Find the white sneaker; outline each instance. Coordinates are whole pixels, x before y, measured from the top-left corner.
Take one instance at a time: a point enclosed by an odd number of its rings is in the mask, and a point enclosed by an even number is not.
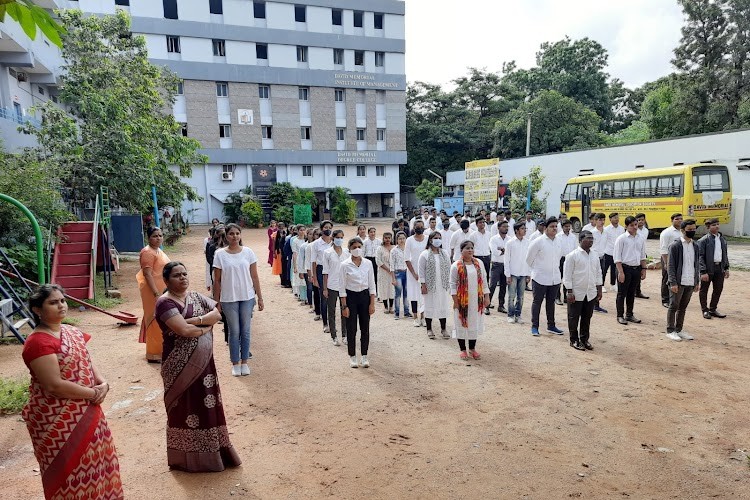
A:
[[[428,330],[427,333],[428,338],[430,339],[434,339],[435,337],[435,336],[432,330]]]
[[[329,326],[325,326],[323,330],[324,333],[330,333],[330,329]]]
[[[250,370],[248,365],[246,364],[241,364],[240,367],[240,371],[242,376],[245,376],[250,375]]]
[[[672,340],[677,341],[681,341],[682,339],[677,333],[671,332],[673,333],[667,333],[667,335],[666,336]]]
[[[364,368],[368,368],[370,365],[366,355],[363,355],[361,358],[361,366]]]
[[[238,377],[236,376],[241,376],[241,370],[240,365],[233,365],[232,368],[232,376]]]
[[[521,317],[520,316],[516,316],[515,322],[519,324],[525,324],[525,321],[521,319]]]
[[[610,291],[614,293],[616,293],[618,290],[618,286],[617,284],[610,286]]]
[[[348,343],[348,336],[344,335],[342,335],[342,341],[344,345],[347,345]]]
[[[679,337],[684,340],[694,340],[694,337],[684,332],[676,332]]]
[[[414,319],[414,326],[416,327],[420,327],[421,325],[421,321],[418,319]]]
[[[340,343],[337,337],[336,337],[332,339],[332,341],[334,346],[340,346]]]
[[[442,329],[441,332],[442,337],[445,339],[449,339],[451,337],[445,329]]]
[[[314,318],[314,321],[318,321],[322,318],[321,317],[320,315],[316,315]]]
[[[515,317],[513,316],[509,316],[507,320],[508,323],[515,323]]]
[[[353,368],[358,368],[358,363],[356,357],[357,356],[351,356],[350,359],[350,367]]]
[[[601,288],[602,293],[607,293],[607,290],[605,286],[602,286],[602,290]]]
[[[425,322],[424,318],[420,318],[419,323],[420,328],[422,326],[426,326],[426,322]]]

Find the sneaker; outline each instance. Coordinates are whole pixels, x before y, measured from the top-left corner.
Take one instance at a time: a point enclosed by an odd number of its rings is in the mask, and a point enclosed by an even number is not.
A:
[[[421,326],[421,322],[420,320],[415,318],[414,321],[414,327],[419,327]]]
[[[595,306],[594,310],[595,312],[604,313],[608,313],[608,310],[605,309],[599,306]]]
[[[420,318],[419,321],[419,325],[417,326],[426,326],[426,322],[425,322],[424,318]]]
[[[520,324],[525,324],[525,322],[520,316],[516,316],[515,319],[515,323]]]
[[[449,339],[450,337],[450,336],[447,331],[448,330],[442,329],[441,330],[441,335],[443,338],[444,339]]]
[[[683,340],[694,340],[694,337],[684,332],[674,332]]]
[[[363,355],[361,358],[361,366],[364,368],[369,368],[370,364],[369,365],[369,361],[366,355]]]
[[[236,376],[241,376],[241,370],[240,365],[233,365],[232,368],[232,376],[238,377]]]
[[[607,289],[606,286],[602,286],[602,293],[607,293]]]
[[[432,330],[427,330],[427,335],[429,339],[434,339],[435,337],[435,336]]]
[[[347,345],[348,343],[348,337],[345,335],[342,336],[342,341],[344,345]]]
[[[497,310],[498,312],[503,314],[507,314],[507,310],[502,306],[498,306]]]
[[[314,314],[314,312],[315,312],[313,308],[311,307],[309,311],[310,314]]]
[[[316,315],[314,318],[314,321],[318,321],[321,320],[321,316],[320,315]]]
[[[404,315],[405,318],[409,318],[413,317],[409,312],[405,312]]]
[[[555,300],[555,304],[559,306],[565,305],[564,304],[562,300],[558,298],[558,299]]]
[[[399,320],[400,318],[398,314],[397,313],[394,317],[394,320]]]
[[[551,326],[553,327],[548,327],[547,330],[549,332],[558,335],[563,335],[564,332],[555,326]]]
[[[358,368],[359,365],[358,364],[356,356],[350,356],[350,367],[353,368]]]
[[[490,315],[490,309],[489,307],[485,307],[484,314],[486,315]]]
[[[676,341],[681,341],[682,339],[677,333],[673,332],[666,334],[666,336],[670,339]]]
[[[340,343],[337,337],[333,337],[332,341],[334,346],[340,346]]]
[[[532,327],[531,330],[531,334],[534,336],[540,336],[539,331],[537,327]]]
[[[326,333],[330,333],[330,329],[328,325],[324,326],[323,332]]]
[[[513,316],[509,316],[507,320],[508,323],[514,323],[516,322],[516,318]]]
[[[240,371],[242,376],[245,376],[250,375],[250,370],[248,365],[246,364],[241,364],[240,367]]]

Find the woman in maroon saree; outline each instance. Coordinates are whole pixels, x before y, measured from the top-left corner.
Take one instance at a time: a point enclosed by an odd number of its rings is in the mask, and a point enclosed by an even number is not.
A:
[[[167,428],[167,457],[170,468],[190,472],[216,472],[242,464],[241,460],[231,444],[226,424],[218,379],[213,357],[213,343],[212,326],[221,319],[216,302],[196,292],[188,291],[189,281],[184,264],[177,262],[171,262],[164,267],[163,276],[168,291],[156,301],[155,317],[163,332],[163,353],[161,373],[164,385],[164,399],[168,419]]]
[[[268,249],[269,253],[268,258],[268,264],[272,266],[274,259],[274,236],[277,230],[277,224],[275,220],[272,220],[267,230],[268,240]]]

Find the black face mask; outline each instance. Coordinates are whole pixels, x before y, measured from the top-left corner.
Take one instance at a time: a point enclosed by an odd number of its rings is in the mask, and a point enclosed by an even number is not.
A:
[[[691,239],[695,237],[696,231],[685,231],[685,235],[689,238]]]
[[[415,228],[415,233],[418,235],[420,235],[424,233],[424,228],[420,227],[416,227],[418,228]]]
[[[448,230],[450,226],[450,223],[444,223],[443,226],[445,230]]]
[[[322,234],[325,236],[330,236],[332,234],[332,230],[328,229],[326,229],[322,231]]]

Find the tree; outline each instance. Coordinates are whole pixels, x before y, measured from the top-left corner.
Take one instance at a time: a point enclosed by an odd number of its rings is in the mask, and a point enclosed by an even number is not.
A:
[[[433,203],[434,199],[440,197],[441,193],[441,184],[436,181],[432,181],[427,179],[423,179],[420,185],[416,187],[415,191],[416,197],[425,204],[431,205]]]
[[[521,157],[525,152],[527,122],[528,114],[531,114],[532,120],[530,149],[532,154],[541,154],[596,146],[602,143],[599,133],[600,120],[596,113],[570,98],[566,97],[555,91],[543,91],[531,101],[508,113],[496,123],[493,133],[494,145],[492,156],[503,158]]]
[[[545,177],[540,166],[534,166],[530,170],[528,175],[510,180],[509,187],[512,193],[511,204],[511,210],[515,213],[523,213],[526,209],[529,180],[531,183],[531,199],[530,210],[538,214],[544,214],[546,211],[546,200],[549,194],[548,192],[540,193]]]
[[[6,13],[14,20],[18,22],[28,37],[32,40],[36,40],[37,28],[53,43],[59,47],[62,47],[61,36],[65,33],[65,29],[56,22],[45,9],[33,3],[32,0],[0,0],[0,22],[4,22]]]
[[[636,120],[631,123],[627,128],[620,130],[613,134],[605,134],[604,138],[606,145],[619,145],[637,143],[647,141],[651,139],[651,131],[648,125],[644,121]]]
[[[61,102],[68,105],[71,117],[49,102],[42,107],[43,117],[41,129],[27,124],[24,131],[36,135],[40,146],[36,150],[38,160],[59,166],[63,183],[71,199],[80,203],[93,199],[101,186],[108,186],[112,204],[137,212],[148,212],[152,207],[150,187],[155,182],[161,204],[180,206],[185,198],[198,201],[198,196],[192,188],[180,180],[180,176],[190,177],[192,165],[206,163],[207,157],[198,153],[199,144],[196,140],[182,136],[180,126],[166,110],[171,109],[178,84],[177,76],[148,62],[145,38],[131,35],[129,16],[121,11],[111,17],[84,16],[80,11],[63,11],[60,17],[66,30],[62,53],[65,62],[60,95]]]

